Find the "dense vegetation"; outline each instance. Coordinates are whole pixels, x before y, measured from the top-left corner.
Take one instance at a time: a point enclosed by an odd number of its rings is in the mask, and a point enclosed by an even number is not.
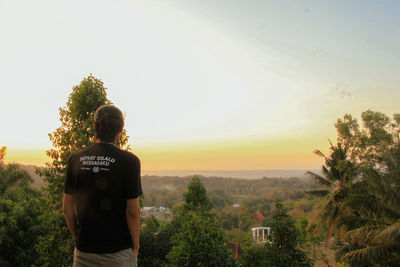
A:
[[[400,266],[400,144],[399,140],[400,126],[400,114],[395,114],[392,120],[383,113],[367,111],[362,114],[362,128],[351,115],[345,115],[343,120],[339,119],[335,125],[338,132],[337,145],[331,145],[331,153],[328,157],[317,151],[315,152],[325,158],[325,163],[322,168],[323,176],[311,172],[310,174],[316,181],[327,189],[309,192],[313,195],[323,197],[323,205],[319,214],[319,224],[326,223],[328,227],[328,236],[334,235],[337,241],[337,259],[347,263],[351,266]]]
[[[326,156],[318,150],[314,151],[325,160],[320,173],[308,172],[309,180],[295,178],[285,179],[266,178],[255,180],[233,179],[213,177],[166,177],[144,176],[142,180],[145,196],[141,201],[143,206],[163,206],[172,210],[172,216],[162,218],[150,216],[142,221],[141,244],[139,259],[141,266],[194,266],[199,264],[206,266],[313,266],[312,258],[320,257],[328,265],[329,261],[320,251],[321,242],[334,240],[332,248],[336,250],[336,260],[348,266],[400,266],[400,115],[394,115],[393,119],[380,112],[367,111],[362,114],[362,126],[349,114],[335,123],[338,134],[337,143],[330,143],[330,153]],[[72,266],[73,244],[61,211],[64,175],[68,157],[93,142],[92,120],[95,110],[101,105],[109,103],[103,83],[90,75],[73,89],[65,107],[60,109],[61,126],[49,135],[54,147],[47,152],[52,161],[37,171],[46,181],[46,186],[40,190],[32,188],[32,178],[16,165],[3,163],[6,147],[0,148],[0,266]],[[251,236],[250,227],[261,225],[271,227],[272,231],[268,242],[263,245],[255,244]],[[241,255],[237,260],[227,244],[238,244]],[[126,150],[128,138],[125,132],[117,144]]]

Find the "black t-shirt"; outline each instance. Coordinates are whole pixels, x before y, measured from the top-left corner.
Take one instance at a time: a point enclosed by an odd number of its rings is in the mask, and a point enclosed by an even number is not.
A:
[[[111,253],[132,247],[132,243],[127,224],[126,215],[126,203],[127,199],[138,198],[142,193],[140,174],[140,161],[134,154],[120,149],[111,144],[97,143],[75,154],[70,157],[65,181],[64,192],[74,196],[76,205],[76,217],[77,221],[76,238],[76,246],[78,250],[91,253]]]

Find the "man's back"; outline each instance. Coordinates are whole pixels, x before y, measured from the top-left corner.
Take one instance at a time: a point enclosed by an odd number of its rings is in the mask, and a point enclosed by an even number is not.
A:
[[[65,193],[75,197],[77,229],[76,227],[76,246],[79,251],[91,253],[111,253],[132,247],[132,242],[127,223],[126,213],[126,204],[127,199],[136,198],[142,194],[142,190],[140,180],[140,161],[136,156],[129,152],[120,149],[111,144],[105,143],[96,143],[70,157],[65,185]]]

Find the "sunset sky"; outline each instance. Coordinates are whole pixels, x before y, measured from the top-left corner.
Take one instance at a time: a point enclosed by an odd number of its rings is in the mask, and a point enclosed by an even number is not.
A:
[[[318,148],[327,153],[329,145],[328,140],[336,141],[335,121],[348,112],[357,118],[368,109],[383,112],[390,116],[399,112],[400,92],[400,1],[369,0],[349,1],[218,0],[102,1],[98,0],[38,1],[1,0],[0,5],[0,97],[0,146],[7,146],[6,162],[19,162],[27,164],[43,165],[47,160],[44,152],[52,146],[47,135],[60,126],[58,108],[64,106],[73,87],[91,73],[104,82],[110,100],[126,114],[126,127],[134,152],[141,158],[143,167],[148,170],[205,169],[223,170],[256,169],[304,169],[317,168],[323,161],[311,152]]]

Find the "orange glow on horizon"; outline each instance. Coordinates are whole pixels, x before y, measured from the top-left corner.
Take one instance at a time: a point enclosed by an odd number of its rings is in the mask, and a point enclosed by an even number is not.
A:
[[[317,148],[324,152],[328,152],[328,145],[327,141],[320,140],[319,146],[318,141],[311,137],[307,138],[299,138],[285,138],[273,140],[251,140],[236,142],[231,141],[227,142],[212,142],[201,144],[179,144],[143,146],[135,146],[134,152],[141,160],[143,170],[251,170],[274,169],[308,169],[319,168],[323,162],[321,158],[313,154],[312,151]],[[5,162],[10,163],[15,162],[30,165],[44,166],[50,160],[45,153],[46,149],[16,149],[8,148],[6,154]]]

